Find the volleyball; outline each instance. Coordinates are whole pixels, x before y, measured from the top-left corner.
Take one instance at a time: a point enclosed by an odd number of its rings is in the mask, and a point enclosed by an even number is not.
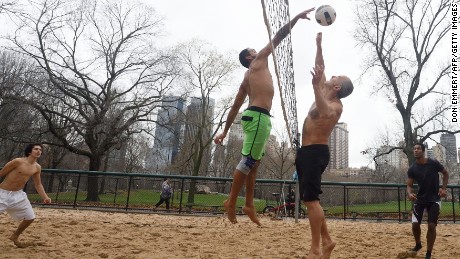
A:
[[[323,26],[328,26],[332,24],[335,21],[336,17],[336,13],[334,9],[334,8],[329,5],[322,5],[317,9],[315,14],[315,18],[318,23]]]

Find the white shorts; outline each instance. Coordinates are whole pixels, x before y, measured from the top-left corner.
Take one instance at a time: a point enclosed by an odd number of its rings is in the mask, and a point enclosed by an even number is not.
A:
[[[35,214],[33,210],[30,202],[27,197],[27,194],[21,190],[17,191],[8,191],[0,188],[0,213],[7,212],[13,219],[17,221],[24,220],[30,220],[35,219]]]

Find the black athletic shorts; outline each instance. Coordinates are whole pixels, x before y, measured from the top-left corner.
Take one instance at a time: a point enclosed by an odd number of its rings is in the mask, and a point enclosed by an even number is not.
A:
[[[300,189],[300,196],[301,200],[306,201],[311,201],[320,200],[318,195],[322,193],[321,188],[321,176],[327,166],[329,162],[330,156],[329,149],[328,145],[318,144],[312,144],[314,145],[303,146],[298,150],[295,162],[299,181]]]
[[[437,224],[439,216],[440,210],[440,202],[417,202],[416,200],[412,213],[412,222],[415,223],[421,223],[425,209],[426,209],[427,215],[428,215],[427,220],[428,223],[432,223]]]

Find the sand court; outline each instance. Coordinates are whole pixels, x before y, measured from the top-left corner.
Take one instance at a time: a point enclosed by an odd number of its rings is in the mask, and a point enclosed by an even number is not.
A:
[[[231,224],[225,217],[182,216],[170,215],[99,212],[97,211],[35,208],[37,219],[23,234],[20,239],[28,247],[16,248],[8,238],[18,225],[7,214],[0,215],[0,244],[1,258],[156,258],[301,258],[306,255],[310,243],[309,220],[302,220],[297,224],[292,220],[272,220],[266,216],[261,218],[262,227],[258,227],[246,217],[238,216],[239,224]],[[398,254],[414,246],[410,223],[369,222],[329,220],[328,224],[331,235],[337,244],[331,258],[398,258]],[[439,224],[437,230],[438,235],[432,258],[460,258],[460,224]],[[425,247],[424,246],[416,258],[424,258]],[[422,237],[425,238],[426,225],[422,224]]]

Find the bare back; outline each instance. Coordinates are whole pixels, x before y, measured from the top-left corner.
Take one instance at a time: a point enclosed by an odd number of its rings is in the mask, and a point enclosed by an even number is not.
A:
[[[261,55],[252,61],[250,66],[248,70],[245,74],[241,87],[243,87],[247,93],[249,97],[249,106],[257,106],[261,108],[267,109],[269,111],[271,110],[273,95],[274,97],[274,90],[272,77],[268,67],[268,56],[261,56]]]
[[[328,140],[331,133],[333,129],[339,120],[342,112],[342,105],[339,99],[338,102],[334,101],[330,101],[330,104],[333,108],[335,112],[331,113],[328,115],[321,115],[318,111],[315,103],[313,103],[303,125],[302,136],[302,146],[305,146],[315,144],[328,144]]]
[[[35,175],[40,173],[41,169],[39,164],[35,162],[31,163],[27,158],[16,158],[7,163],[2,171],[4,178],[3,182],[0,184],[0,188],[6,190],[11,191],[15,191],[22,190],[29,179],[31,177]]]

